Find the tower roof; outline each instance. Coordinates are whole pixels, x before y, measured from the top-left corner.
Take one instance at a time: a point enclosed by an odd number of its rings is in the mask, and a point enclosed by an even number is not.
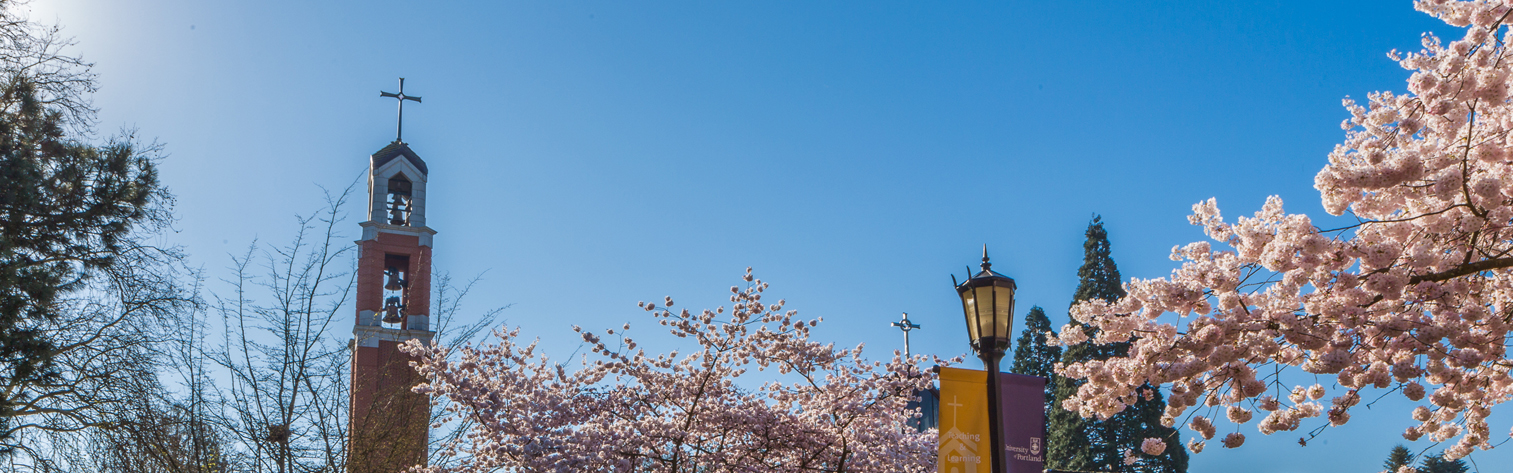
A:
[[[425,162],[414,151],[409,148],[407,144],[399,141],[394,141],[389,144],[372,155],[372,168],[376,169],[401,156],[407,159],[413,165],[423,173],[429,173]]]

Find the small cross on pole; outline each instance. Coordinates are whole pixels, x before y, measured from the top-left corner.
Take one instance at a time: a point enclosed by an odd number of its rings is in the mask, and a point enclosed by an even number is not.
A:
[[[398,122],[396,134],[396,142],[402,142],[403,101],[409,100],[421,103],[421,97],[415,96],[409,96],[403,93],[404,78],[399,78],[399,93],[380,92],[380,97],[385,97],[396,98],[398,103]]]
[[[920,328],[920,325],[912,323],[908,318],[908,314],[905,312],[899,322],[892,323],[891,326],[900,328],[901,331],[903,331],[905,340],[905,348],[904,352],[905,358],[910,357],[909,331]]]

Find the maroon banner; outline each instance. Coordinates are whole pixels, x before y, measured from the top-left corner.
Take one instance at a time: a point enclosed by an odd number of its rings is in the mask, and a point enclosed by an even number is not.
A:
[[[1001,417],[1002,437],[1006,450],[1006,465],[1009,473],[1042,473],[1044,469],[1046,426],[1044,402],[1046,378],[1008,373],[1001,373],[999,377],[1000,395],[999,413]]]

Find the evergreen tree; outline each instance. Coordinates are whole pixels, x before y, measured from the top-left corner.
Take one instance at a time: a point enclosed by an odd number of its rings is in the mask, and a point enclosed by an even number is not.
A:
[[[1046,333],[1052,331],[1051,323],[1041,307],[1033,306],[1024,318],[1024,330],[1016,342],[1013,363],[1009,371],[1013,373],[1047,378],[1045,393],[1045,402],[1047,414],[1051,411],[1051,404],[1054,398],[1054,364],[1061,359],[1061,346],[1048,346]]]
[[[1099,469],[1098,452],[1094,451],[1095,442],[1089,436],[1092,431],[1091,421],[1083,418],[1076,412],[1064,410],[1061,406],[1061,402],[1075,394],[1078,384],[1060,376],[1055,376],[1054,399],[1048,416],[1047,451],[1045,466],[1048,470],[1094,471]]]
[[[1061,408],[1061,403],[1074,395],[1081,383],[1057,376],[1055,380],[1054,398],[1049,420],[1047,467],[1053,469],[1088,471],[1130,471],[1176,473],[1187,471],[1188,456],[1175,429],[1161,425],[1160,420],[1166,405],[1158,388],[1147,385],[1141,389],[1149,398],[1142,398],[1124,411],[1104,421],[1085,419],[1078,414]],[[1078,272],[1080,281],[1072,303],[1095,299],[1113,301],[1126,295],[1117,266],[1111,256],[1111,247],[1100,217],[1095,216],[1085,232],[1084,263]],[[1066,347],[1061,362],[1068,363],[1122,356],[1128,351],[1129,343],[1099,345],[1090,341]],[[1151,456],[1141,453],[1140,444],[1146,438],[1160,438],[1168,445],[1161,455]],[[1139,459],[1132,465],[1126,465],[1123,460],[1126,449],[1135,453]],[[1094,336],[1093,329],[1073,320],[1072,326]]]
[[[1079,285],[1074,295],[1073,303],[1095,299],[1114,301],[1127,295],[1122,286],[1122,278],[1115,262],[1111,257],[1111,246],[1101,220],[1101,216],[1095,216],[1085,232],[1084,255],[1084,264],[1078,269]]]
[[[1076,393],[1081,382],[1057,376],[1055,380],[1053,408],[1049,417],[1050,428],[1048,434],[1048,468],[1078,471],[1106,470],[1123,463],[1111,430],[1102,423],[1083,418],[1078,413],[1062,409],[1061,404]],[[1119,284],[1121,278],[1111,256],[1110,246],[1100,218],[1094,217],[1085,234],[1084,263],[1078,272],[1080,281],[1072,304],[1094,298],[1113,300],[1126,295]],[[1118,347],[1096,345],[1089,341],[1064,348],[1062,361],[1068,363],[1077,361],[1107,358]],[[1072,319],[1072,329],[1082,329],[1092,336],[1092,329]]]
[[[1420,465],[1419,469],[1421,473],[1467,473],[1470,469],[1462,459],[1450,460],[1445,460],[1443,452],[1439,454],[1425,457]]]
[[[1402,445],[1397,445],[1391,449],[1388,459],[1384,463],[1385,473],[1396,473],[1401,467],[1411,465],[1413,456],[1409,450]]]
[[[1166,427],[1160,423],[1166,404],[1160,390],[1147,384],[1142,388],[1142,392],[1150,395],[1150,399],[1140,398],[1135,405],[1114,416],[1111,420],[1118,432],[1115,437],[1121,453],[1126,448],[1136,452],[1138,459],[1133,465],[1123,467],[1122,471],[1177,473],[1186,471],[1189,459],[1188,453],[1183,445],[1178,431],[1173,427]],[[1140,454],[1140,444],[1147,438],[1161,438],[1168,446],[1161,455],[1151,456]]]
[[[70,305],[59,303],[65,295],[89,288],[87,281],[117,267],[123,255],[139,245],[131,236],[134,229],[167,221],[161,203],[167,197],[159,185],[153,163],[126,141],[98,147],[83,143],[68,135],[65,112],[47,102],[36,84],[26,76],[17,73],[0,85],[0,183],[0,263],[0,380],[5,383],[7,396],[0,396],[0,442],[12,417],[24,414],[30,388],[57,383],[56,348],[41,326],[57,320]]]

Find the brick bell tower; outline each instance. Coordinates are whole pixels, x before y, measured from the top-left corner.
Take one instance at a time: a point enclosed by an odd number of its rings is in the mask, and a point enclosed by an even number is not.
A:
[[[430,327],[430,285],[433,230],[426,226],[426,199],[427,165],[409,146],[398,138],[372,155],[368,179],[369,200],[367,221],[361,222],[362,238],[357,242],[359,253],[356,294],[348,455],[349,473],[396,473],[426,461],[430,404],[425,396],[411,392],[411,388],[423,380],[408,363],[413,358],[397,350],[399,345],[413,339],[429,344],[435,334]],[[402,107],[404,99],[419,102],[419,98],[403,95],[403,78],[399,94],[382,93],[398,99]]]

